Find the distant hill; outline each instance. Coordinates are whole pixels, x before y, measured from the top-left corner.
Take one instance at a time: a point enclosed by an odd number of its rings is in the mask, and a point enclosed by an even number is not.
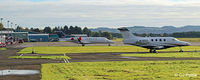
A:
[[[146,33],[153,33],[157,34],[162,33],[168,33],[168,34],[176,32],[184,32],[195,31],[199,31],[200,33],[200,26],[188,26],[178,27],[170,26],[156,27],[151,27],[139,26],[135,26],[133,27],[126,27],[133,33],[139,33],[137,34]],[[110,28],[100,27],[102,28],[97,28],[89,29],[94,32],[98,32],[99,30],[104,31],[110,32],[113,33],[119,33],[119,31],[115,28]]]

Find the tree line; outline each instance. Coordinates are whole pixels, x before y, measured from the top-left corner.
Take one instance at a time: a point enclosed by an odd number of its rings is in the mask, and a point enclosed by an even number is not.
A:
[[[137,36],[148,37],[170,37],[183,38],[200,38],[200,32],[191,31],[189,32],[178,32],[170,34],[165,33],[161,34],[157,34],[149,33],[150,34],[144,33],[142,34],[132,33]],[[119,33],[112,33],[112,35],[113,37],[122,38],[122,35]]]
[[[101,31],[97,32],[93,32],[86,27],[85,27],[82,29],[81,27],[75,26],[69,26],[69,28],[66,24],[64,27],[56,27],[52,28],[50,27],[46,27],[43,29],[36,28],[32,28],[28,29],[30,28],[25,28],[25,29],[21,27],[18,26],[15,30],[16,31],[20,31],[18,32],[23,31],[30,31],[38,33],[42,33],[55,34],[56,31],[61,31],[66,34],[68,35],[73,34],[87,34],[87,36],[92,37],[105,37],[109,39],[113,39],[112,34],[109,32],[103,32]]]
[[[118,38],[122,38],[122,37],[121,33],[116,33],[104,32],[100,31],[96,32],[93,32],[86,27],[85,26],[82,30],[82,28],[77,26],[69,26],[65,25],[64,27],[52,27],[54,28],[50,27],[46,27],[42,29],[36,28],[24,28],[19,26],[18,25],[16,29],[9,29],[10,30],[13,30],[18,32],[25,31],[29,32],[32,31],[30,32],[42,33],[55,34],[55,31],[60,31],[64,32],[64,33],[69,35],[72,34],[87,34],[87,36],[92,37],[105,37],[109,39]],[[148,37],[169,37],[184,38],[199,38],[200,36],[200,32],[190,31],[192,32],[178,32],[170,34],[165,33],[161,34],[156,34],[150,33],[148,34],[144,33],[142,34],[132,33],[137,36]],[[3,24],[0,23],[0,30],[9,30],[8,29],[8,28],[4,28]]]

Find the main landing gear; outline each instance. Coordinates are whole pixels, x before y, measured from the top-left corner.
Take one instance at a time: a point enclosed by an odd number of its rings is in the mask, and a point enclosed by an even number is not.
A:
[[[85,44],[82,44],[82,46],[85,46]]]
[[[149,52],[152,53],[157,53],[156,49],[154,49],[152,50],[151,48]]]

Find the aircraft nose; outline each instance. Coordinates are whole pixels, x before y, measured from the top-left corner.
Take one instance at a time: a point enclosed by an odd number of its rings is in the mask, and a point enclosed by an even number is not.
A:
[[[187,42],[182,41],[182,44],[185,46],[190,46],[191,44]]]
[[[192,43],[185,42],[186,47],[187,46],[190,46],[191,44]]]
[[[113,43],[115,42],[111,40],[107,40],[109,41],[108,42]]]

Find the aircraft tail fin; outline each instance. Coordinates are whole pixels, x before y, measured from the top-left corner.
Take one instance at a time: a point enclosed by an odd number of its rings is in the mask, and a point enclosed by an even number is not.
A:
[[[121,33],[123,38],[126,39],[137,37],[131,33],[128,29],[123,27],[124,28],[118,28],[118,29]]]

